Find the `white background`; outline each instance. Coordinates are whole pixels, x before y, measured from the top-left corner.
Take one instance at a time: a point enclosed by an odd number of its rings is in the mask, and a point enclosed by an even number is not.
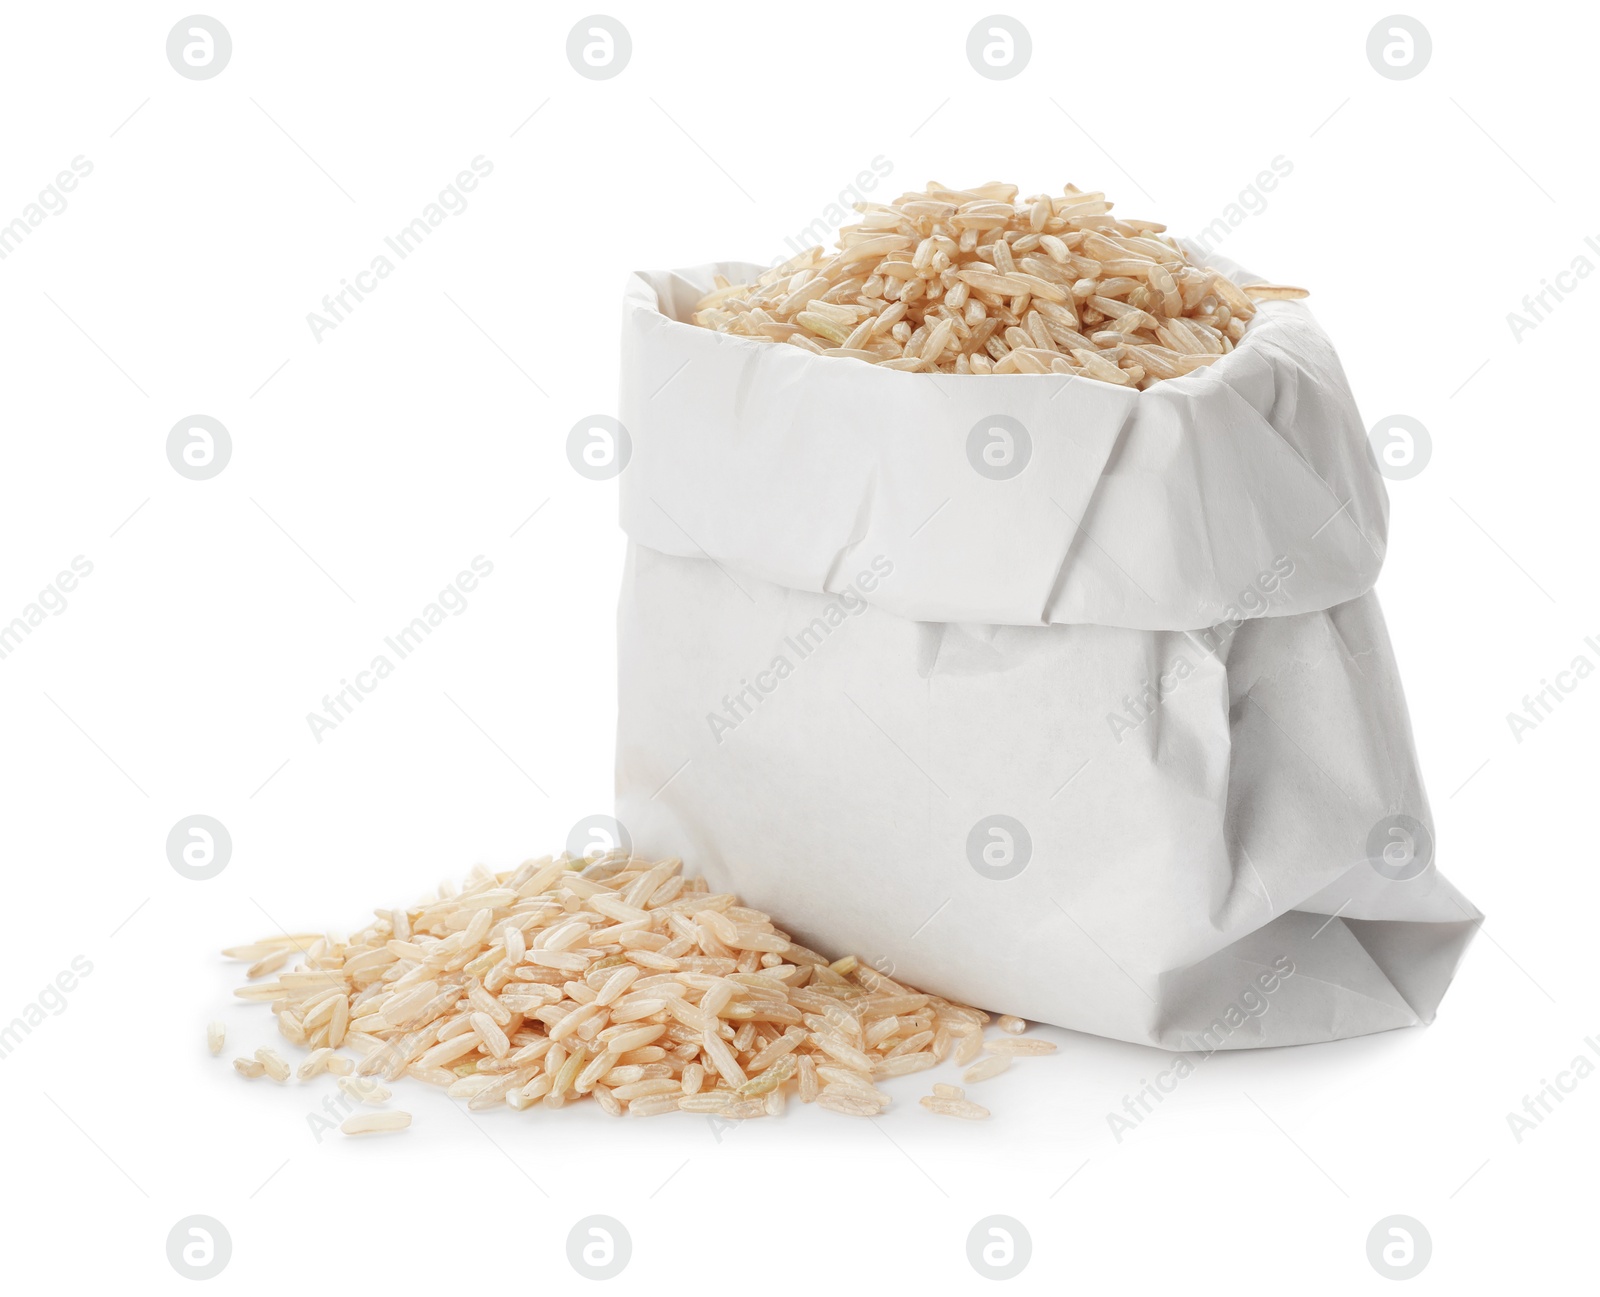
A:
[[[1282,1283],[1307,1294],[1379,1290],[1366,1235],[1395,1212],[1423,1221],[1435,1249],[1416,1291],[1490,1292],[1588,1271],[1600,1079],[1588,1078],[1519,1144],[1505,1119],[1600,1034],[1592,965],[1594,728],[1600,681],[1588,680],[1519,744],[1505,718],[1600,635],[1592,565],[1594,279],[1517,342],[1505,317],[1600,235],[1600,199],[1589,157],[1597,19],[1566,5],[1420,7],[1434,56],[1414,80],[1380,78],[1364,50],[1382,7],[1240,3],[1204,11],[1159,1],[1122,9],[1011,5],[1033,37],[1032,64],[1012,81],[981,79],[964,53],[983,6],[617,4],[633,57],[615,80],[584,80],[565,58],[576,6],[221,5],[233,58],[214,80],[184,80],[164,57],[178,9],[143,4],[9,7],[0,58],[0,223],[12,219],[81,154],[94,170],[0,265],[4,459],[0,479],[0,623],[17,615],[78,554],[94,571],[0,666],[0,751],[10,920],[0,962],[0,1022],[20,1013],[78,955],[94,969],[0,1067],[7,1131],[6,1285],[23,1292],[72,1274],[136,1291],[185,1291],[164,1253],[172,1224],[197,1212],[224,1222],[234,1250],[214,1292],[314,1281],[588,1288],[565,1260],[567,1230],[593,1212],[624,1222],[634,1255],[613,1291],[912,1280],[943,1293],[987,1290],[966,1259],[967,1231],[993,1213],[1023,1222],[1034,1251],[1014,1290],[1179,1291]],[[1294,171],[1219,249],[1270,278],[1309,286],[1368,421],[1403,412],[1428,426],[1435,451],[1420,476],[1393,484],[1390,558],[1379,586],[1408,693],[1445,872],[1489,916],[1432,1028],[1314,1047],[1216,1056],[1120,1144],[1105,1116],[1171,1060],[1156,1051],[1054,1031],[1062,1050],[984,1086],[989,1124],[943,1122],[916,1106],[917,1077],[875,1127],[810,1109],[720,1135],[700,1118],[615,1123],[591,1109],[476,1115],[421,1085],[397,1095],[417,1124],[387,1141],[315,1140],[305,1123],[327,1086],[241,1081],[226,1059],[277,1039],[266,1011],[237,1004],[218,947],[286,928],[349,927],[482,861],[499,869],[560,847],[575,820],[609,808],[614,717],[615,485],[579,478],[563,450],[575,420],[614,409],[618,299],[629,269],[772,257],[878,154],[894,165],[888,192],[928,181],[1106,188],[1125,211],[1198,232],[1281,154]],[[469,603],[320,744],[305,719],[477,554],[495,565]],[[479,154],[494,170],[419,251],[319,342],[305,319]],[[165,859],[167,830],[195,812],[227,824],[234,855],[212,881],[180,878]],[[168,466],[167,431],[196,412],[221,420],[234,442],[226,471],[195,483]],[[228,1021],[225,1057],[205,1053],[204,1025]]]

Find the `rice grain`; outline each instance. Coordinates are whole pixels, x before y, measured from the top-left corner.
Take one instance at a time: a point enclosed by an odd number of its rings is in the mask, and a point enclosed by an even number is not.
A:
[[[968,1084],[974,1084],[1001,1074],[1012,1066],[1012,1056],[1004,1053],[991,1055],[967,1069],[962,1075],[963,1081]]]
[[[985,1044],[985,1051],[993,1055],[1024,1056],[1037,1056],[1055,1053],[1057,1049],[1056,1043],[1034,1038],[1012,1038],[989,1039]]]
[[[921,1105],[937,1114],[957,1117],[968,1120],[982,1120],[991,1115],[988,1109],[963,1098],[945,1098],[929,1096],[920,1100]]]
[[[288,1080],[290,1073],[290,1069],[286,1061],[272,1049],[263,1047],[255,1050],[255,1058],[262,1066],[266,1074],[275,1081],[283,1082]]]

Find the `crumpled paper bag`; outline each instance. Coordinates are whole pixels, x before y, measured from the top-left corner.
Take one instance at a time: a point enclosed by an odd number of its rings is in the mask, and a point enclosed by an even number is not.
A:
[[[974,1005],[1119,1039],[1184,1051],[1304,1043],[1429,1022],[1481,915],[1436,871],[1430,815],[1392,652],[1373,587],[1383,560],[1388,502],[1334,349],[1301,302],[1265,303],[1236,351],[1198,372],[1139,392],[1063,376],[916,376],[716,333],[684,323],[718,271],[738,283],[762,268],[730,263],[632,277],[626,296],[620,416],[632,448],[621,482],[621,521],[630,541],[620,606],[617,816],[641,854],[680,857],[821,951],[856,954],[896,978]]]

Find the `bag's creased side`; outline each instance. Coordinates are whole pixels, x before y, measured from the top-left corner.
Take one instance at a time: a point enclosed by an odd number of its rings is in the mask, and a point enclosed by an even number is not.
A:
[[[934,991],[1094,1033],[1184,1050],[1249,984],[1239,970],[1269,954],[1295,965],[1265,1013],[1223,1047],[1327,1039],[1429,1020],[1479,915],[1433,869],[1401,882],[1379,876],[1368,857],[1373,829],[1399,813],[1430,826],[1389,648],[1372,594],[1329,611],[1253,621],[1220,638],[1093,627],[1018,628],[908,623],[856,598],[796,592],[632,545],[622,604],[617,813],[639,845],[696,860],[715,882],[784,917],[802,939],[859,955]],[[1141,718],[1131,706],[1152,678],[1168,682],[1163,697]]]

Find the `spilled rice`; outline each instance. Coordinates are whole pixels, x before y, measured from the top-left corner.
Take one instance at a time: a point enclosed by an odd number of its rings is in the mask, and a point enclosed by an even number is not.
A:
[[[409,1078],[438,1086],[473,1109],[558,1107],[588,1099],[611,1115],[649,1116],[681,1110],[738,1119],[780,1115],[791,1096],[846,1115],[877,1116],[891,1103],[883,1081],[932,1068],[952,1056],[967,1069],[967,1084],[999,1074],[1019,1055],[1053,1053],[1053,1043],[1014,1035],[1022,1021],[1007,1017],[1004,1037],[985,1041],[986,1013],[901,984],[850,956],[832,961],[790,940],[765,914],[682,874],[678,860],[655,863],[616,853],[592,861],[545,857],[500,875],[478,867],[460,890],[446,882],[436,895],[407,908],[375,911],[377,921],[345,940],[322,934],[284,934],[222,952],[270,979],[239,987],[237,997],[271,1005],[282,1037],[310,1051],[295,1073],[302,1081],[330,1073],[351,1099],[376,1106],[391,1097],[384,1083]],[[940,1086],[922,1103],[935,1113],[972,1119],[989,1115],[955,1086]],[[340,1127],[348,1134],[404,1129],[410,1114],[381,1110],[356,1114]],[[265,1047],[233,1064],[245,1077],[289,1078],[289,1063]]]

